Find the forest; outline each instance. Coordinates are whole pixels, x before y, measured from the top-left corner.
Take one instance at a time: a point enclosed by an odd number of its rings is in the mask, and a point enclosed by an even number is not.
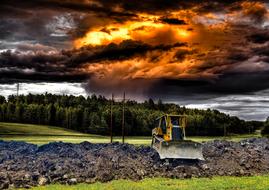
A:
[[[122,127],[123,103],[110,100],[102,96],[91,95],[86,98],[82,96],[55,95],[47,93],[40,95],[35,95],[31,94],[18,96],[12,95],[7,98],[0,96],[0,121],[5,122],[27,123],[57,126],[74,130],[86,133],[105,135],[109,135],[111,118],[111,103],[113,104],[112,109],[113,110],[112,119],[113,135],[121,135]],[[255,121],[245,121],[237,117],[222,113],[217,110],[206,109],[208,110],[190,109],[176,104],[164,103],[160,100],[156,101],[150,99],[140,103],[129,100],[125,102],[124,111],[125,118],[124,122],[125,130],[125,135],[134,136],[147,136],[151,135],[151,131],[156,125],[156,118],[166,113],[173,114],[184,114],[188,115],[187,120],[187,126],[186,133],[190,136],[221,136],[235,134],[243,134],[252,133],[265,124],[263,122]]]

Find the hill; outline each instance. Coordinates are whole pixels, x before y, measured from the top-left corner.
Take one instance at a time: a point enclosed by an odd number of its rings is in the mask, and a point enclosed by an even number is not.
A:
[[[19,141],[24,141],[30,143],[41,145],[42,144],[46,144],[50,142],[59,141],[74,143],[79,143],[84,141],[88,141],[92,143],[106,143],[110,142],[110,138],[106,136],[82,133],[68,129],[52,126],[42,125],[26,124],[12,123],[8,123],[0,122],[0,140],[4,140],[8,141],[12,140]],[[149,145],[151,141],[151,137],[127,137],[126,140],[127,143],[139,145],[141,144],[145,144]],[[119,141],[122,139],[119,137],[115,137],[113,141]]]

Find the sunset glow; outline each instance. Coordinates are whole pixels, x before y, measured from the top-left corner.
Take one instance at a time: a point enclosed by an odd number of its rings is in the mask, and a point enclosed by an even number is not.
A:
[[[110,43],[115,43],[117,44],[125,40],[131,39],[132,40],[144,41],[145,40],[152,44],[160,43],[162,42],[160,38],[165,38],[161,34],[166,32],[175,35],[176,40],[180,41],[190,37],[192,31],[187,31],[186,26],[171,26],[167,24],[162,23],[157,19],[161,19],[150,15],[144,15],[139,17],[144,19],[140,21],[133,22],[129,22],[122,24],[109,25],[103,28],[98,28],[88,31],[84,37],[75,40],[74,43],[75,47],[78,48],[88,45],[106,45]],[[168,35],[167,38],[171,38]],[[172,42],[167,42],[170,43]]]

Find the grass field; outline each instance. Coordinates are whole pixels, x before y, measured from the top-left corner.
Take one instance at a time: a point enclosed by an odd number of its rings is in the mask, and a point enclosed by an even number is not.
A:
[[[12,140],[19,141],[23,141],[39,145],[44,144],[55,141],[59,141],[75,143],[79,143],[84,141],[88,141],[94,143],[106,143],[110,142],[110,137],[103,136],[90,134],[86,134],[62,128],[50,126],[40,125],[24,124],[10,123],[6,123],[0,122],[0,139],[8,141]],[[132,144],[140,145],[143,144],[150,144],[152,138],[148,137],[126,137],[126,142]],[[119,137],[115,137],[114,140],[119,141],[122,139]]]
[[[213,177],[212,179],[206,178],[202,178],[186,179],[182,180],[176,179],[158,178],[148,179],[136,182],[127,180],[115,180],[108,183],[104,183],[84,184],[80,184],[71,186],[61,185],[51,185],[40,187],[36,187],[32,190],[91,190],[160,190],[164,189],[169,190],[269,190],[269,176],[255,176],[253,177]]]
[[[106,143],[110,142],[110,138],[105,136],[96,135],[80,133],[78,132],[62,128],[50,126],[40,125],[24,124],[10,123],[6,123],[0,122],[0,139],[10,141],[10,140],[23,141],[39,145],[44,144],[55,141],[59,141],[75,143],[79,143],[84,141],[88,141],[94,143]],[[253,137],[257,137],[261,135],[258,132],[257,134],[243,135],[238,136],[222,137],[187,137],[189,139],[199,142],[207,141],[217,139],[224,139],[238,141],[246,138]],[[151,141],[151,137],[126,137],[124,141],[131,144],[140,145],[150,145]],[[114,141],[121,141],[121,137],[114,137]]]

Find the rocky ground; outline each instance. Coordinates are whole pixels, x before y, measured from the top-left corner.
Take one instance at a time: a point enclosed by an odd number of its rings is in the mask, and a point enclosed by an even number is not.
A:
[[[4,189],[12,187],[28,187],[53,183],[74,184],[81,182],[91,183],[97,181],[105,182],[115,179],[124,179],[139,180],[148,177],[164,177],[179,178],[202,177],[209,177],[215,175],[230,175],[237,176],[261,174],[269,173],[269,140],[266,138],[255,138],[239,142],[219,141],[212,141],[203,144],[203,152],[205,161],[195,162],[172,160],[168,163],[159,159],[157,152],[149,147],[136,147],[132,145],[115,143],[111,144],[92,144],[88,142],[77,144],[64,143],[60,142],[47,144],[39,147],[35,145],[22,142],[10,142],[0,141],[0,189]]]

